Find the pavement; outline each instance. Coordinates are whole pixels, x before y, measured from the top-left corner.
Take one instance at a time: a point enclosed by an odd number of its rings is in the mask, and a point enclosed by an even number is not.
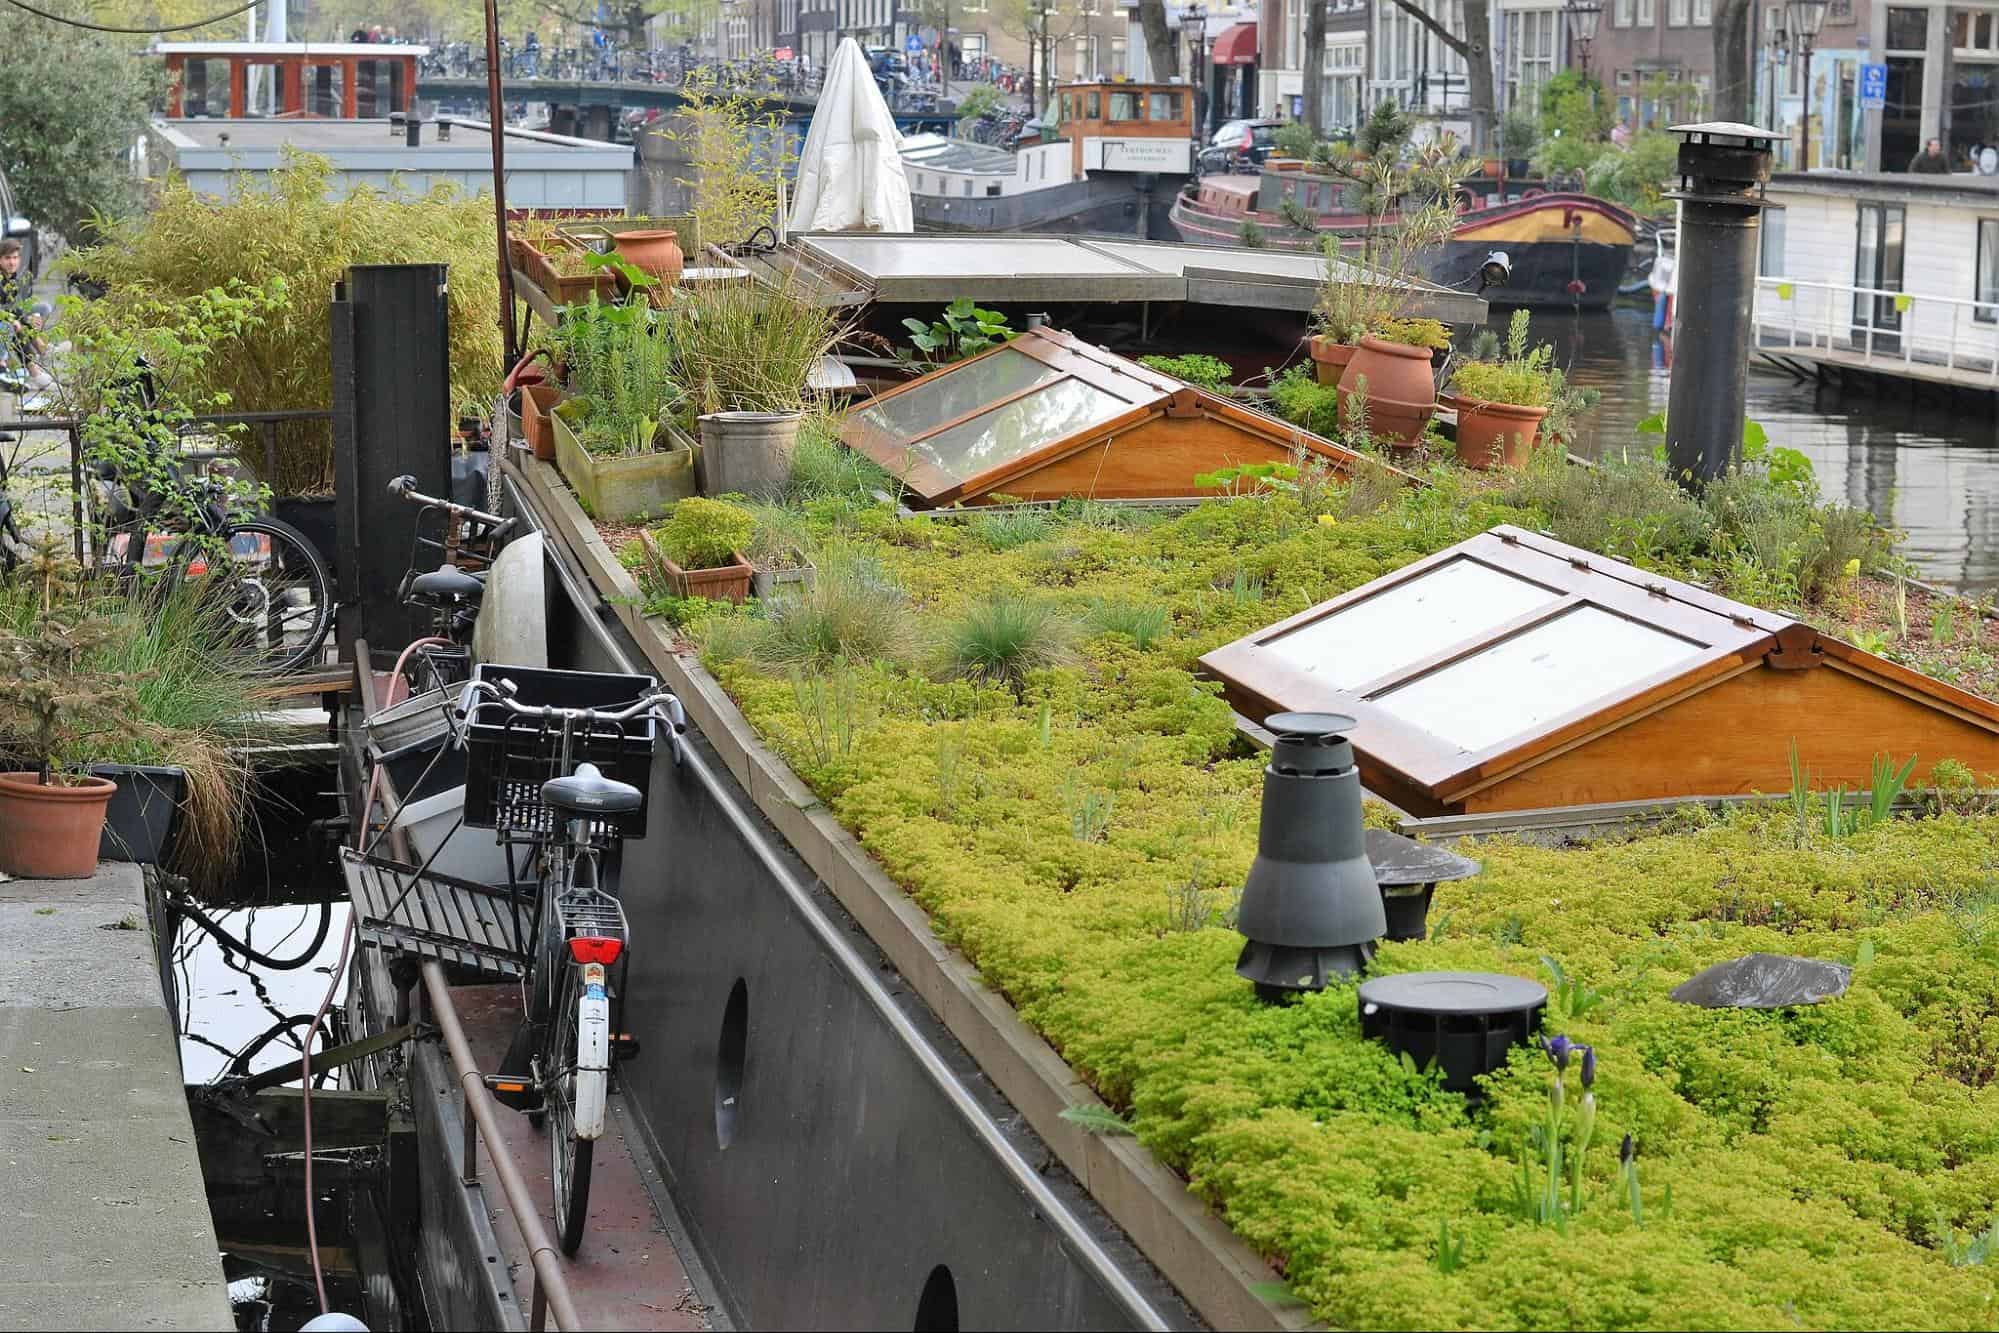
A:
[[[135,864],[103,863],[89,880],[0,880],[0,1180],[0,1329],[235,1329],[182,1082],[175,1027],[159,982],[141,872]]]

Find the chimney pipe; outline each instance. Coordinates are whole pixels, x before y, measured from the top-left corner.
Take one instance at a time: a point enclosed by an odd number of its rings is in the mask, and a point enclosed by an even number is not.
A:
[[[412,148],[420,147],[423,121],[416,114],[412,114],[407,117],[405,124],[406,132],[406,146]]]
[[[1768,206],[1763,193],[1771,173],[1773,133],[1744,123],[1716,122],[1672,127],[1683,139],[1677,154],[1681,188],[1666,195],[1679,202],[1673,362],[1666,426],[1668,459],[1674,477],[1691,490],[1722,475],[1739,459],[1762,211]]]

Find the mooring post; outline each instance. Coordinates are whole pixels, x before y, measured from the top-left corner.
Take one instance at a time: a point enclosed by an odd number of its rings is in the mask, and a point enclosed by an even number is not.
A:
[[[1666,195],[1679,203],[1672,380],[1666,422],[1667,454],[1674,477],[1691,489],[1722,475],[1738,459],[1744,424],[1744,406],[1762,211],[1767,205],[1763,192],[1771,174],[1773,133],[1744,123],[1720,122],[1675,126],[1672,131],[1684,137],[1678,151],[1679,189]]]

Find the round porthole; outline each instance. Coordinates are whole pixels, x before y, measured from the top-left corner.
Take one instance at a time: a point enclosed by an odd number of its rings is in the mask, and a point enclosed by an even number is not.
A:
[[[724,1011],[718,1044],[715,1098],[715,1122],[718,1146],[727,1149],[733,1140],[739,1115],[747,1047],[747,987],[744,979],[738,978],[733,985]]]
[[[960,1326],[955,1282],[948,1266],[940,1264],[931,1270],[920,1296],[914,1323],[915,1333],[956,1333]]]

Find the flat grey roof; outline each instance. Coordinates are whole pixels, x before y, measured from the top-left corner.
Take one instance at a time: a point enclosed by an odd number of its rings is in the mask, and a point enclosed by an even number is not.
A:
[[[1015,154],[995,147],[933,134],[904,136],[901,154],[907,164],[926,168],[1007,177],[1012,177],[1016,170]]]
[[[392,135],[386,119],[269,118],[251,119],[202,118],[154,119],[152,133],[170,148],[182,169],[269,169],[287,146],[326,155],[341,167],[386,170],[491,170],[490,127],[475,121],[454,121],[449,141],[439,142],[436,121],[425,121],[418,146],[411,149],[400,131]],[[508,169],[628,170],[633,163],[634,146],[510,128],[505,132]]]

